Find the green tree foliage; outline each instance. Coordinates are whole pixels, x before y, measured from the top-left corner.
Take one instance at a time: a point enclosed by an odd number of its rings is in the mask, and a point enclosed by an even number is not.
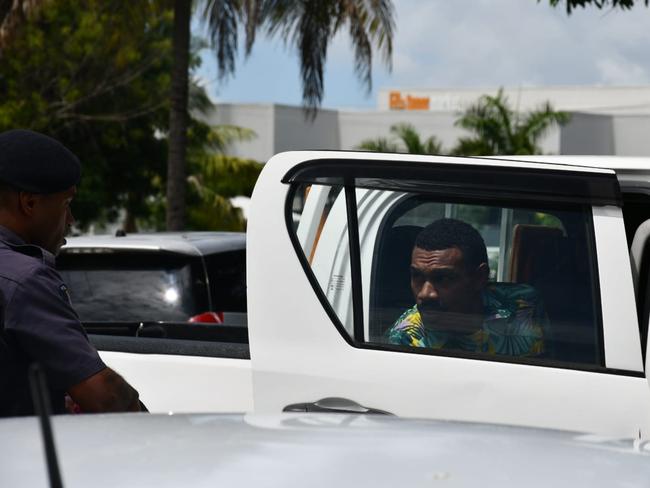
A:
[[[206,155],[197,163],[198,170],[188,178],[191,187],[188,221],[188,229],[215,230],[226,230],[241,231],[245,230],[245,220],[239,208],[233,207],[229,199],[239,195],[250,196],[263,165],[257,161],[232,157],[219,154]]]
[[[230,142],[250,140],[256,136],[252,130],[228,125],[213,127],[197,124],[189,132],[190,143],[188,154],[189,183],[187,228],[191,230],[221,230],[244,231],[246,224],[241,210],[233,206],[229,199],[238,196],[251,196],[253,189],[263,165],[257,161],[229,156],[225,154]]]
[[[564,3],[568,15],[571,14],[574,9],[578,7],[586,8],[588,6],[593,6],[599,9],[604,7],[619,8],[622,10],[629,10],[634,6],[635,0],[549,0],[551,6],[556,7]],[[646,6],[649,6],[650,0],[636,0],[636,5],[642,3]],[[544,0],[536,0],[540,2]]]
[[[246,222],[241,210],[233,205],[230,199],[237,196],[251,196],[253,189],[263,165],[256,161],[226,155],[229,143],[250,140],[257,136],[249,129],[229,125],[211,127],[195,119],[191,122],[188,134],[188,168],[187,217],[186,230],[216,230],[245,231]],[[164,181],[160,178],[155,178],[155,184],[159,191],[157,195],[148,198],[146,202],[148,210],[145,217],[139,218],[136,223],[137,227],[161,231],[166,229],[166,213]]]
[[[408,123],[393,124],[390,129],[391,138],[389,139],[382,137],[375,139],[368,139],[363,141],[358,147],[358,149],[371,151],[384,152],[403,152],[411,154],[439,154],[443,153],[441,144],[433,135],[423,141],[414,126]]]
[[[457,126],[461,127],[472,133],[472,136],[460,138],[452,153],[456,155],[510,155],[541,154],[541,149],[538,145],[539,140],[553,125],[566,123],[569,119],[569,113],[554,111],[548,101],[540,109],[524,114],[517,113],[511,108],[501,89],[496,96],[484,95],[464,112],[456,122]]]
[[[41,4],[41,8],[23,16],[20,24],[12,23],[11,36],[5,37],[0,58],[0,131],[20,127],[41,131],[58,138],[79,155],[83,165],[83,177],[73,209],[82,228],[92,222],[108,222],[116,219],[121,210],[126,209],[126,230],[133,231],[140,225],[160,229],[165,207],[164,195],[168,126],[173,14],[158,1],[124,2],[120,0],[88,0],[82,4],[73,0],[49,0]],[[239,169],[233,159],[227,164],[213,164],[219,171],[212,171],[208,162],[215,151],[223,154],[230,141],[251,139],[255,134],[244,129],[228,126],[213,128],[195,118],[189,117],[189,173],[194,180],[201,183],[200,192],[194,185],[188,195],[192,215],[191,226],[196,229],[202,221],[209,229],[230,228],[244,229],[245,224],[239,211],[231,206],[228,198],[237,194],[250,194],[258,172],[252,162],[242,161]],[[203,114],[214,107],[205,92],[194,84],[190,84],[187,104],[192,113]],[[199,58],[194,54],[190,58],[190,70],[198,66]],[[214,191],[223,192],[223,198],[215,199]],[[193,53],[202,46],[195,42]],[[200,173],[207,168],[209,176]],[[218,184],[218,175],[225,180]]]
[[[74,0],[58,0],[44,3],[37,15],[30,16],[4,48],[0,57],[0,130],[21,127],[45,132],[59,139],[79,156],[83,165],[83,178],[75,205],[75,212],[82,226],[97,219],[113,220],[121,207],[137,217],[146,211],[146,196],[155,193],[154,177],[164,173],[166,142],[159,132],[166,126],[171,63],[171,12],[153,1],[125,2],[114,0],[88,0],[81,4]]]
[[[355,58],[355,72],[370,90],[371,84],[373,46],[381,50],[385,61],[390,65],[394,24],[392,0],[197,0],[195,4],[207,25],[210,44],[215,53],[218,68],[222,76],[231,75],[235,69],[240,26],[244,31],[245,53],[250,53],[258,28],[270,36],[279,35],[288,45],[296,48],[299,54],[301,78],[303,86],[303,101],[312,116],[322,100],[324,91],[323,76],[328,47],[336,35],[346,28],[351,40]],[[174,32],[174,62],[171,101],[167,193],[168,211],[166,221],[169,230],[182,230],[186,226],[185,213],[186,138],[188,126],[186,101],[191,4],[190,0],[174,0],[175,23]]]

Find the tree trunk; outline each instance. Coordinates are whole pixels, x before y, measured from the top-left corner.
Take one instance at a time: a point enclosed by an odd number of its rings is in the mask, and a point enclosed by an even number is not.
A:
[[[166,226],[169,231],[183,230],[185,226],[186,162],[187,129],[189,121],[188,110],[188,80],[191,12],[191,0],[174,0],[173,67],[171,87],[171,96],[167,185],[166,197],[167,201]]]

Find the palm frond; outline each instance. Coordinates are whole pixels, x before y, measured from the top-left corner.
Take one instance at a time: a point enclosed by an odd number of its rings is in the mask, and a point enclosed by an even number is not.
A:
[[[423,148],[423,154],[438,155],[443,153],[442,143],[434,136],[430,136],[425,142]]]
[[[368,26],[369,35],[381,52],[384,62],[391,71],[392,68],[392,58],[393,48],[392,41],[395,29],[395,13],[393,5],[390,0],[367,0],[368,5],[367,9],[370,14]]]
[[[390,131],[396,138],[400,140],[405,147],[407,153],[412,154],[423,154],[423,146],[418,133],[413,125],[408,123],[400,123],[391,126]]]
[[[366,25],[367,12],[359,9],[355,2],[351,2],[347,11],[347,22],[349,26],[349,34],[352,41],[354,53],[354,69],[356,74],[362,81],[365,85],[368,92],[370,92],[372,85],[372,49],[367,30]]]
[[[263,165],[255,160],[241,158],[219,154],[206,154],[196,161],[192,176],[195,180],[199,193],[207,191],[227,197],[244,196],[250,196]]]
[[[480,97],[477,103],[469,107],[457,120],[456,125],[469,131],[473,136],[460,139],[452,153],[457,154],[468,155],[535,154],[541,152],[537,142],[553,125],[566,123],[570,116],[564,112],[556,112],[548,102],[539,109],[521,117],[509,107],[508,98],[504,96],[503,89],[499,89],[496,96],[487,95]]]
[[[209,97],[204,87],[199,84],[195,78],[190,80],[188,99],[188,109],[191,111],[205,114],[209,111],[214,108],[214,104]]]
[[[551,105],[547,102],[539,109],[528,114],[521,126],[519,130],[528,137],[532,139],[538,139],[541,137],[555,124],[562,125],[566,124],[570,119],[570,113],[559,111],[554,111]]]
[[[306,0],[307,4],[296,30],[293,34],[297,45],[300,59],[300,71],[303,84],[303,102],[312,116],[315,116],[315,110],[321,103],[324,91],[324,67],[327,55],[328,46],[332,35],[331,20],[328,15],[328,11],[319,0]]]
[[[260,0],[262,4],[258,12],[258,22],[263,25],[269,35],[280,34],[286,43],[294,45],[297,49],[300,61],[300,72],[303,85],[303,102],[311,115],[315,115],[315,108],[320,105],[323,97],[323,72],[327,55],[328,45],[339,30],[346,25],[352,43],[355,61],[354,69],[356,74],[369,91],[371,87],[373,45],[382,52],[384,61],[390,66],[390,59],[392,55],[392,39],[394,31],[394,13],[391,0]]]
[[[611,9],[619,8],[622,10],[631,9],[634,5],[635,0],[565,0],[566,6],[566,11],[569,16],[572,12],[572,10],[578,7],[584,8],[588,5],[592,4],[598,8],[606,7],[611,5]],[[549,0],[552,7],[555,7],[560,4],[563,0]],[[645,5],[649,6],[649,0],[644,0]],[[537,0],[539,4],[543,0]]]
[[[257,30],[261,23],[262,7],[262,2],[258,0],[242,0],[241,11],[245,34],[245,51],[246,55],[250,54],[256,35]]]
[[[257,135],[252,129],[231,125],[218,125],[212,127],[206,139],[208,146],[212,149],[221,153],[225,152],[229,145],[235,142],[244,142],[253,140]]]
[[[242,16],[240,8],[240,0],[203,0],[204,6],[202,20],[207,23],[209,40],[212,46],[215,50],[219,76],[224,77],[233,73],[235,68],[235,62],[238,46],[238,23]]]

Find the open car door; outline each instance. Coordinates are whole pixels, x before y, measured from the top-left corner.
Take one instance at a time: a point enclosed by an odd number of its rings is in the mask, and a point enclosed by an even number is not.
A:
[[[644,372],[633,288],[616,176],[613,171],[577,166],[485,159],[340,152],[298,152],[278,154],[267,163],[255,187],[248,226],[248,311],[255,411],[309,410],[382,412],[403,416],[500,423],[584,431],[619,436],[645,436],[650,430],[650,391]],[[423,274],[412,262],[413,248],[427,226],[443,219],[480,233],[483,280],[452,291],[467,269],[458,261],[443,273]],[[422,286],[445,288],[446,298],[415,307]],[[458,248],[468,264],[471,252],[452,231],[452,242],[429,249]],[[480,307],[467,293],[468,287],[479,287]]]

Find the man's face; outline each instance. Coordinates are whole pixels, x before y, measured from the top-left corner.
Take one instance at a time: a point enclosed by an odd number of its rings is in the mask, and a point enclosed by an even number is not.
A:
[[[482,264],[475,270],[467,269],[463,259],[463,254],[460,249],[455,247],[440,250],[428,251],[415,246],[412,253],[411,266],[411,287],[423,321],[424,325],[434,329],[449,329],[458,331],[470,323],[475,323],[479,316],[482,320],[482,302],[481,291],[485,287],[487,279],[487,264]]]
[[[37,195],[34,202],[31,226],[32,243],[37,245],[56,255],[65,243],[65,235],[68,233],[71,226],[75,221],[70,208],[71,201],[76,193],[76,187],[74,186],[66,190],[58,193]]]

